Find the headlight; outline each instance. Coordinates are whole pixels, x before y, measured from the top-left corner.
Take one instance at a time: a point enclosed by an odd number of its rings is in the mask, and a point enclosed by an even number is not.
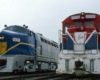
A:
[[[4,38],[4,36],[2,35],[0,35],[0,40],[3,40]]]

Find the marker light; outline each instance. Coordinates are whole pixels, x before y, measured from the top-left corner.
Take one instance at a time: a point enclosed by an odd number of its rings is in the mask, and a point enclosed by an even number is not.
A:
[[[82,12],[81,15],[84,15],[84,12]]]
[[[84,19],[84,17],[80,17],[83,19]]]
[[[4,36],[0,35],[0,40],[3,40],[4,38]]]

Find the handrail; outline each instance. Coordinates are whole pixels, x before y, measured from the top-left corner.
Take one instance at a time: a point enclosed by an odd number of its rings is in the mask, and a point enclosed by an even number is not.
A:
[[[61,48],[62,50],[62,55],[63,53],[63,43],[62,39],[63,41],[62,36],[62,31],[60,29],[58,32],[58,44],[60,45],[61,42],[62,44]]]

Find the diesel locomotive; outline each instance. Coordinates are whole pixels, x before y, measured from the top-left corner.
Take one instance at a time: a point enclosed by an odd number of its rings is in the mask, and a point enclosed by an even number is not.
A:
[[[57,68],[57,63],[58,63],[57,61],[59,49],[58,45],[55,41],[49,40],[50,39],[44,37],[42,34],[38,33],[36,33],[32,31],[29,28],[28,30],[28,26],[22,25],[24,26],[15,25],[9,26],[5,25],[5,27],[0,33],[0,72],[15,72],[13,73],[22,72],[27,72],[44,71],[55,71]]]
[[[75,14],[74,14],[67,17],[62,23],[62,30],[59,30],[59,34],[60,50],[59,59],[58,70],[56,70],[63,73],[74,74],[77,76],[96,74],[100,74],[100,15],[95,13],[88,13],[83,12]],[[65,66],[62,66],[63,65]]]

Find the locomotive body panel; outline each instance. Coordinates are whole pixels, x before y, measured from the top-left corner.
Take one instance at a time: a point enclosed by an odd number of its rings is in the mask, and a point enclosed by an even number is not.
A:
[[[40,37],[37,33],[36,33],[26,28],[28,27],[24,25],[24,27],[15,25],[7,27],[5,29],[1,31],[0,36],[0,72],[15,72],[13,73],[20,72],[32,72],[46,70],[44,71],[50,70],[52,71],[57,69],[57,65],[56,56],[51,56],[52,52],[51,54],[51,48],[49,44],[48,43],[48,42],[45,43],[40,40],[41,35]],[[44,37],[42,37],[48,41],[51,41],[49,40]],[[55,52],[57,56],[57,54],[59,53]],[[54,59],[54,61],[51,60]],[[57,43],[56,45],[58,45]]]
[[[92,13],[84,13],[83,11],[83,13],[72,15],[65,19],[62,23],[63,24],[62,28],[62,32],[60,32],[62,43],[60,40],[60,49],[59,60],[58,71],[63,72],[69,73],[70,74],[74,74],[78,76],[81,76],[85,74],[92,74],[90,73],[96,74],[100,74],[100,67],[99,69],[100,65],[99,63],[100,55],[100,38],[99,34],[100,36],[99,30],[100,32],[100,25],[99,27],[100,21],[100,15]],[[64,65],[62,69],[61,65]]]
[[[55,70],[57,68],[57,57],[56,57],[58,53],[57,51],[59,51],[59,49],[58,49],[58,44],[46,38],[40,34],[38,34],[38,37],[40,42],[40,54],[38,54],[38,65],[40,67],[40,69],[47,69],[47,67],[51,68],[49,70]],[[46,66],[48,66],[46,67]],[[55,50],[54,50],[55,49]]]

